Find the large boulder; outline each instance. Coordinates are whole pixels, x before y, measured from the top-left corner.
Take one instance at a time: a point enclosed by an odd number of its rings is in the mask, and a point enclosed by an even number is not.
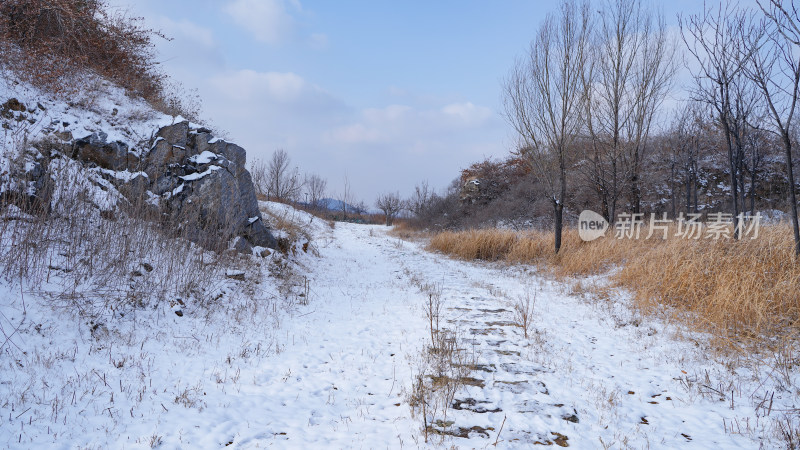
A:
[[[171,219],[176,228],[200,244],[210,248],[219,249],[219,242],[235,242],[234,248],[243,252],[251,251],[254,246],[276,248],[277,242],[261,216],[252,179],[246,168],[246,151],[241,147],[214,137],[208,129],[192,126],[187,120],[158,129],[151,141],[146,143],[145,150],[138,154],[129,150],[124,144],[116,142],[108,143],[104,134],[94,134],[74,141],[72,157],[86,163],[119,173],[106,174],[126,199],[135,205],[143,200],[161,209],[161,216]],[[243,245],[242,238],[249,244]]]

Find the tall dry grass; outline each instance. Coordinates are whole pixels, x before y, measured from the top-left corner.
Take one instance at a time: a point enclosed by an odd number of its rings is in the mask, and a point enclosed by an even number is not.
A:
[[[432,237],[429,248],[464,259],[501,260],[513,263],[535,264],[557,276],[581,276],[606,273],[613,268],[620,268],[610,277],[615,285],[629,290],[634,296],[636,306],[644,311],[663,310],[662,305],[667,305],[694,328],[711,332],[719,338],[740,341],[757,337],[759,341],[795,334],[800,328],[800,263],[794,258],[792,234],[788,224],[762,225],[757,238],[738,241],[722,238],[718,240],[702,238],[697,240],[675,236],[674,229],[665,240],[659,235],[646,240],[643,233],[640,239],[615,239],[613,235],[590,242],[581,241],[575,229],[565,230],[561,252],[554,254],[552,233],[539,231],[475,230],[459,232],[445,232]]]

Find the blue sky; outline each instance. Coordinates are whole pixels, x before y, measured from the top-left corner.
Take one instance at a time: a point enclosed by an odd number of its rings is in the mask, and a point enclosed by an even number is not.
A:
[[[341,193],[346,175],[356,197],[371,206],[378,193],[399,191],[405,197],[424,179],[437,189],[442,189],[465,167],[486,157],[504,157],[513,146],[514,136],[501,115],[501,83],[516,57],[526,49],[544,15],[556,7],[556,2],[512,0],[484,1],[455,1],[169,0],[111,0],[111,4],[146,19],[147,24],[173,38],[170,42],[158,42],[159,57],[166,72],[189,89],[196,89],[203,101],[203,116],[213,128],[225,130],[228,139],[245,147],[249,159],[267,160],[276,148],[284,148],[302,173],[315,173],[327,179],[331,197]],[[653,3],[663,8],[670,24],[676,25],[676,12],[695,12],[703,7],[700,1],[678,0]]]

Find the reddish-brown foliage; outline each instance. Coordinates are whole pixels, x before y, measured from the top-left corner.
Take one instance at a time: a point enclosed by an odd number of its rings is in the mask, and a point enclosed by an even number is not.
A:
[[[155,57],[153,39],[164,35],[144,27],[141,18],[131,18],[122,13],[112,13],[104,0],[3,0],[0,4],[0,65],[26,81],[55,93],[68,94],[70,89],[79,89],[75,82],[76,76],[90,71],[123,87],[132,95],[142,97],[154,104],[163,99],[165,76],[160,72]]]

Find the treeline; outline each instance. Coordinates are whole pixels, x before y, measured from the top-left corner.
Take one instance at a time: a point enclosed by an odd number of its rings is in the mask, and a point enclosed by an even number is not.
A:
[[[726,2],[705,5],[702,13],[679,16],[680,36],[669,34],[663,14],[644,0],[607,0],[590,5],[587,1],[565,0],[539,26],[527,52],[516,60],[503,83],[504,116],[517,134],[517,146],[505,161],[484,161],[462,171],[461,177],[442,195],[435,195],[414,216],[419,226],[438,228],[468,228],[502,224],[509,227],[553,226],[557,252],[564,222],[573,220],[581,209],[594,209],[612,223],[619,214],[669,213],[673,218],[682,213],[726,212],[735,230],[738,222],[763,209],[790,210],[797,247],[800,252],[793,168],[793,147],[798,140],[795,114],[800,78],[800,14],[792,1],[758,0],[758,8],[748,10]],[[686,99],[675,104],[675,74],[685,65],[692,74],[692,82],[680,95]]]
[[[286,150],[279,148],[273,152],[268,161],[253,159],[249,168],[259,200],[265,200],[291,204],[326,219],[364,223],[379,223],[385,219],[374,214],[363,200],[359,199],[353,194],[349,178],[345,175],[341,190],[334,191],[329,189],[327,179],[313,173],[301,173],[298,167],[292,165],[291,158]]]

